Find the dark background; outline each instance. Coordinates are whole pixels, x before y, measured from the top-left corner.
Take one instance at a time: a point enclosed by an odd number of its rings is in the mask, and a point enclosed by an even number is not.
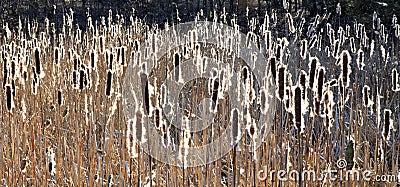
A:
[[[62,19],[64,12],[68,12],[71,7],[74,12],[74,22],[84,27],[86,20],[86,13],[89,9],[94,20],[100,20],[100,16],[107,16],[110,9],[127,17],[132,14],[132,9],[135,8],[135,15],[143,19],[148,23],[162,23],[176,21],[178,9],[181,22],[190,21],[194,20],[195,15],[201,8],[204,12],[205,16],[211,18],[211,12],[222,12],[224,7],[229,16],[238,15],[239,22],[245,20],[245,15],[246,7],[249,6],[249,15],[254,17],[263,18],[266,12],[270,13],[273,8],[279,15],[288,12],[300,14],[307,19],[312,19],[316,14],[332,13],[328,21],[338,23],[338,17],[336,13],[337,3],[341,4],[340,26],[356,20],[360,23],[371,24],[373,12],[376,11],[384,24],[389,25],[392,23],[392,15],[400,13],[400,0],[293,0],[285,0],[289,3],[289,7],[286,11],[283,7],[283,0],[0,0],[0,25],[8,22],[11,28],[18,25],[18,17],[24,22],[28,20],[37,19],[42,24],[45,17],[49,18],[51,22],[62,24]],[[53,4],[57,7],[54,12]]]

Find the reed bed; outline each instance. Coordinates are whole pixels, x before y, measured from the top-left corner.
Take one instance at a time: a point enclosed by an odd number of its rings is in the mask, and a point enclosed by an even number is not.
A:
[[[262,49],[269,65],[266,69],[268,80],[274,83],[276,91],[268,92],[256,88],[250,69],[245,66],[240,70],[248,96],[248,110],[243,113],[227,107],[229,100],[218,95],[226,83],[225,74],[217,71],[212,79],[189,84],[185,89],[198,93],[184,96],[192,101],[208,97],[214,101],[215,105],[202,109],[216,111],[219,121],[200,133],[190,133],[187,126],[182,131],[174,127],[161,115],[164,109],[160,107],[153,111],[149,82],[158,82],[153,78],[162,74],[143,72],[141,84],[146,105],[136,111],[134,120],[126,119],[121,102],[123,98],[122,91],[127,68],[132,63],[140,64],[140,46],[147,40],[151,41],[154,32],[160,30],[164,25],[148,25],[134,16],[127,18],[109,12],[109,16],[100,18],[98,22],[88,14],[86,28],[81,28],[74,23],[73,10],[65,14],[61,28],[55,28],[55,23],[48,19],[42,24],[35,21],[20,21],[19,27],[13,29],[4,24],[5,33],[1,38],[1,64],[0,151],[0,184],[9,186],[227,186],[398,186],[398,181],[385,182],[360,180],[281,181],[274,175],[263,181],[259,176],[260,169],[268,172],[274,170],[296,171],[313,170],[320,176],[326,168],[335,169],[337,160],[344,159],[347,163],[343,171],[370,170],[373,176],[382,175],[398,175],[400,158],[399,59],[400,26],[395,15],[392,25],[379,25],[379,18],[374,16],[374,27],[357,23],[343,25],[328,22],[327,15],[318,15],[308,24],[301,17],[290,14],[279,15],[274,11],[261,19],[248,18],[248,42],[252,42]],[[235,128],[240,117],[246,125],[245,136],[232,146],[232,150],[222,158],[212,163],[196,167],[180,167],[166,164],[145,153],[135,140],[146,139],[144,120],[149,115],[165,138],[165,145],[176,144],[187,147],[207,144],[208,138],[215,139],[230,124],[234,124],[232,131],[234,136],[243,132]],[[260,124],[269,127],[270,133],[257,150],[253,149],[251,140],[257,138],[256,113],[264,109],[264,105],[259,102],[270,96],[274,98],[276,111],[270,115],[274,118],[274,124]],[[170,63],[161,70],[180,65],[184,56],[208,55],[225,60],[219,51],[220,47],[204,49],[194,44],[169,57],[163,57]],[[237,22],[224,20],[224,16],[215,14],[215,21],[235,27]],[[165,102],[165,90],[159,89],[160,102]],[[186,71],[178,68],[174,73],[175,79],[179,81],[181,71]],[[185,163],[185,152],[180,159]],[[188,107],[187,117],[193,109]]]

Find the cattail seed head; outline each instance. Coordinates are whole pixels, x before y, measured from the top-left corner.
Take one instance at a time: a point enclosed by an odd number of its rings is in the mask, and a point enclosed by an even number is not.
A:
[[[302,106],[302,98],[301,93],[302,95],[301,86],[300,88],[299,86],[295,88],[294,92],[294,111],[295,125],[298,130],[302,129],[301,128],[301,125],[302,111],[301,112]]]
[[[365,67],[364,60],[364,52],[361,48],[360,50],[359,48],[358,53],[357,63],[359,70],[364,70],[364,65]]]
[[[12,87],[11,85],[5,85],[6,99],[6,106],[8,111],[11,112],[13,111],[11,110],[15,107],[12,93],[13,92]]]
[[[58,66],[60,59],[60,51],[58,47],[55,47],[54,52],[54,60],[55,64],[57,64]]]
[[[400,80],[398,72],[396,68],[393,68],[392,73],[392,90],[396,92],[400,91],[400,84],[399,82]]]
[[[58,89],[57,94],[57,102],[59,106],[62,106],[63,104],[63,97],[62,90],[60,89]]]
[[[309,68],[309,76],[310,74],[309,81],[309,88],[312,89],[314,88],[314,84],[316,76],[317,70],[317,69],[319,66],[319,59],[315,57],[313,57],[310,59]]]
[[[237,109],[233,109],[232,111],[231,109],[231,113],[232,119],[231,117],[232,136],[232,140],[231,144],[232,146],[236,144],[236,143],[239,139],[240,129],[239,118],[239,114]]]
[[[278,72],[278,78],[277,82],[278,88],[277,93],[278,99],[282,101],[284,100],[286,83],[286,67],[283,65],[279,67]]]
[[[272,75],[274,82],[276,79],[276,72],[277,74],[276,69],[277,66],[275,57],[270,57],[269,60],[270,71]]]
[[[179,76],[181,72],[180,73],[180,69],[179,67],[181,59],[181,55],[177,52],[174,55],[174,75],[175,81],[179,81],[180,77],[181,76]]]
[[[348,51],[347,50],[343,50],[341,54],[340,63],[342,70],[341,77],[343,82],[343,86],[346,88],[349,87],[350,81],[350,76],[351,70],[350,66],[351,62],[351,57]]]
[[[320,67],[318,77],[317,92],[317,97],[318,101],[321,101],[322,99],[322,95],[323,93],[324,83],[325,69],[322,67]]]
[[[391,110],[387,109],[385,109],[384,112],[384,120],[383,135],[382,133],[384,140],[389,141],[390,137],[390,132],[393,128],[393,120],[391,118],[392,113]]]
[[[363,98],[363,105],[366,107],[373,107],[371,106],[375,103],[372,100],[370,93],[370,87],[366,85],[363,88],[362,92]]]
[[[111,71],[109,69],[107,72],[106,88],[106,91],[105,89],[106,96],[110,97],[112,92],[112,82],[113,76]]]
[[[142,95],[144,103],[143,104],[144,113],[147,115],[149,115],[150,107],[150,103],[149,86],[148,78],[147,74],[143,73],[140,74],[141,81]]]
[[[143,127],[143,114],[141,109],[140,108],[136,111],[135,120],[135,136],[136,140],[140,142],[144,142],[144,131],[145,129]]]

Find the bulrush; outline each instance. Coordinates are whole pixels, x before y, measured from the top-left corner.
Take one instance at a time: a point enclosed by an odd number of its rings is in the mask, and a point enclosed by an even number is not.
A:
[[[12,93],[13,92],[12,87],[12,86],[8,84],[6,85],[5,85],[6,101],[6,106],[8,111],[11,112],[12,112],[12,109],[15,108],[14,101]]]
[[[351,57],[348,51],[347,50],[343,50],[340,57],[340,63],[339,61],[342,70],[341,77],[343,82],[343,86],[344,88],[348,88],[350,84],[350,76],[351,70],[350,66],[351,62]]]
[[[90,55],[90,65],[91,63],[90,67],[93,69],[96,69],[97,65],[97,58],[98,58],[95,50],[91,50]]]
[[[277,80],[276,79],[276,73],[277,75],[276,66],[277,68],[276,58],[274,57],[270,57],[269,60],[269,65],[271,74],[273,78],[273,81]]]
[[[307,79],[307,73],[303,70],[301,70],[299,81],[300,84],[298,85],[301,86],[302,92],[302,98],[305,99],[306,99],[306,89],[308,85],[306,85]]]
[[[316,88],[317,92],[317,99],[318,101],[322,101],[322,96],[323,94],[324,84],[325,68],[321,67],[320,67],[318,75],[318,79],[317,90]]]
[[[54,50],[54,62],[57,66],[59,64],[60,60],[60,51],[58,47],[55,47]]]
[[[389,141],[391,135],[391,131],[394,127],[393,124],[393,120],[391,119],[392,111],[389,109],[385,109],[384,112],[384,123],[382,135],[384,140],[387,141]]]
[[[143,101],[144,101],[143,105],[144,113],[147,115],[149,115],[150,109],[150,103],[149,86],[148,78],[147,74],[142,72],[143,73],[140,73],[141,84]]]
[[[294,113],[295,125],[298,130],[301,130],[302,118],[302,95],[302,91],[300,86],[297,86],[294,90]]]
[[[42,64],[40,60],[40,49],[38,48],[36,48],[34,52],[35,62],[35,66],[36,70],[35,68],[36,72],[35,73],[41,78],[43,78],[45,74],[44,75],[44,71],[42,71]]]
[[[309,76],[310,74],[309,79],[309,89],[313,90],[314,86],[315,78],[316,78],[317,70],[319,66],[319,59],[316,57],[312,57],[311,59],[310,57],[309,70]]]
[[[174,77],[175,81],[179,81],[180,79],[180,73],[181,75],[180,69],[180,65],[181,57],[180,53],[176,52],[174,55],[174,67],[173,69],[174,73]]]
[[[112,93],[112,85],[113,75],[111,70],[107,70],[107,73],[106,86],[105,92],[106,96],[110,97]]]
[[[361,49],[359,49],[357,55],[358,53],[357,62],[356,60],[357,64],[357,65],[359,69],[360,70],[362,70],[360,71],[364,70],[365,63],[364,62],[364,51]]]
[[[59,106],[62,106],[64,102],[63,96],[62,89],[58,89],[57,94],[57,102]]]
[[[276,94],[279,100],[283,101],[285,97],[286,80],[286,67],[285,65],[281,65],[278,69],[278,75],[277,84],[278,88],[277,90],[277,94]]]
[[[83,64],[82,64],[80,69],[79,72],[79,89],[83,90],[82,89],[89,86],[89,82],[88,78],[87,69],[85,65]]]
[[[163,126],[162,121],[162,117],[161,112],[162,112],[161,108],[157,107],[156,106],[153,110],[152,116],[153,120],[153,122],[156,128],[159,129]]]
[[[392,90],[396,92],[400,91],[399,75],[397,69],[395,68],[393,68],[392,73]]]
[[[239,140],[240,130],[239,118],[240,118],[238,110],[236,108],[231,110],[231,116],[232,116],[230,120],[231,120],[232,134],[232,138],[231,145],[234,146],[237,142]]]

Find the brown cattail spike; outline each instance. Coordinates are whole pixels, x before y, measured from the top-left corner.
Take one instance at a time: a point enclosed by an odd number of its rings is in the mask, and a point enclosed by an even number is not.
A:
[[[285,71],[286,71],[285,67],[280,67],[278,70],[278,98],[282,101],[283,101],[285,93]]]
[[[276,80],[276,61],[275,57],[271,57],[269,60],[270,68],[271,73],[274,81]]]
[[[61,91],[61,89],[58,89],[57,94],[57,98],[58,104],[60,107],[63,103],[62,89]]]
[[[295,120],[295,124],[297,129],[299,130],[301,129],[301,125],[302,111],[301,112],[302,104],[302,98],[301,96],[302,92],[300,87],[296,87],[298,88],[295,88],[294,100]]]
[[[135,118],[136,116],[136,125],[135,123],[136,127],[135,132],[136,132],[135,136],[136,140],[141,141],[142,139],[143,125],[142,127],[143,123],[143,120],[142,122],[143,115],[141,111],[142,110],[137,110],[136,114]]]
[[[35,57],[36,71],[36,72],[39,76],[41,72],[41,66],[40,57],[40,53],[38,49],[35,49]]]
[[[311,61],[309,65],[310,70],[309,75],[310,75],[309,80],[309,88],[312,89],[313,89],[314,85],[315,77],[317,69],[319,63],[317,58],[313,57],[312,59],[311,57]]]
[[[175,53],[174,58],[174,67],[175,67],[174,69],[175,81],[178,81],[179,79],[179,74],[180,74],[179,70],[179,66],[181,58],[179,53]]]
[[[109,69],[107,72],[107,76],[106,89],[106,94],[108,97],[111,96],[112,79],[113,77],[112,78],[112,73]]]
[[[395,91],[395,92],[400,91],[399,76],[397,69],[394,68],[392,71],[392,90]]]
[[[141,73],[140,77],[141,79],[142,95],[144,103],[144,110],[145,114],[149,114],[150,105],[149,94],[149,87],[148,78],[146,74],[145,73]]]
[[[324,75],[325,73],[324,68],[320,68],[318,76],[318,82],[317,89],[318,97],[318,101],[321,101],[323,92],[324,80]]]
[[[12,109],[14,104],[13,102],[12,89],[11,85],[7,85],[5,86],[6,96],[6,106],[8,111],[11,112]]]
[[[389,133],[391,124],[391,118],[390,120],[391,112],[391,111],[386,109],[384,113],[384,128],[383,135],[386,140],[388,140]]]

